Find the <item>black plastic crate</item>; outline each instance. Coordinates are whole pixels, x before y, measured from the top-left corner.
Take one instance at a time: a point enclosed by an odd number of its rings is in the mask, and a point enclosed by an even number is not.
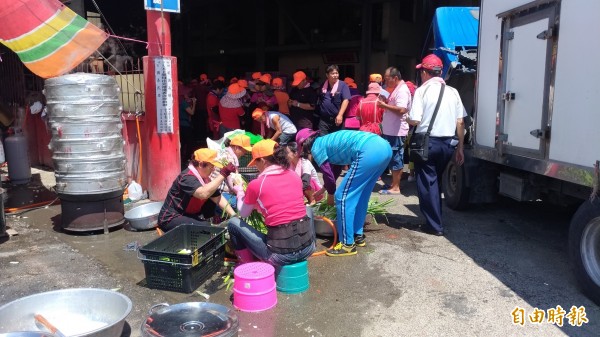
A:
[[[196,266],[205,259],[208,253],[213,251],[225,243],[225,228],[184,224],[177,227],[169,231],[160,237],[140,248],[139,251],[145,260],[154,260],[164,262],[169,262]],[[183,249],[187,249],[191,251],[190,253],[178,253]]]
[[[242,155],[240,159],[239,157],[238,163],[239,161],[239,168],[243,167],[247,167],[249,163],[252,159],[252,155],[249,153]]]
[[[202,261],[197,265],[193,266],[184,264],[143,259],[147,287],[154,289],[158,289],[184,293],[191,293],[222,268],[224,264],[225,248],[225,244],[222,244],[211,252],[207,253]]]

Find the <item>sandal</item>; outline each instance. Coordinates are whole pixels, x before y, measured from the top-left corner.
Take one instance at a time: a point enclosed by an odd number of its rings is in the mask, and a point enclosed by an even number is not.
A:
[[[387,189],[383,189],[378,192],[378,193],[382,195],[399,195],[402,193],[400,192],[393,192]]]

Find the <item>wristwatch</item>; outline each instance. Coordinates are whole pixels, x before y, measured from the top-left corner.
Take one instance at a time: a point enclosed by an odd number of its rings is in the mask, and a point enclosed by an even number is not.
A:
[[[297,102],[297,105],[295,106],[300,107],[300,102]]]

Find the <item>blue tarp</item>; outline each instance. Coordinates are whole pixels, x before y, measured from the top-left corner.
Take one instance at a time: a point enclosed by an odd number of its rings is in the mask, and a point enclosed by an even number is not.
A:
[[[434,53],[443,60],[444,64],[443,75],[444,77],[451,62],[458,60],[458,56],[452,53],[446,52],[439,48],[449,49],[453,51],[458,51],[468,49],[476,49],[478,41],[479,15],[479,7],[440,7],[436,9],[433,21],[433,29],[435,49]]]

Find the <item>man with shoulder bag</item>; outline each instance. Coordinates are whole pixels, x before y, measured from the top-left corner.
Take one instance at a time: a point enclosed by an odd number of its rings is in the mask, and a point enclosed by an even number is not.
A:
[[[420,209],[425,218],[426,223],[422,229],[426,233],[438,236],[443,236],[442,208],[440,182],[444,171],[453,154],[456,154],[456,163],[461,166],[464,161],[463,145],[464,133],[464,125],[463,118],[465,110],[457,90],[445,84],[444,80],[440,77],[443,66],[442,60],[433,54],[429,54],[416,67],[423,84],[416,90],[412,106],[408,117],[410,125],[416,125],[409,145],[411,159],[414,159],[418,195],[419,197]],[[458,138],[458,144],[454,144],[453,139],[456,134]]]

